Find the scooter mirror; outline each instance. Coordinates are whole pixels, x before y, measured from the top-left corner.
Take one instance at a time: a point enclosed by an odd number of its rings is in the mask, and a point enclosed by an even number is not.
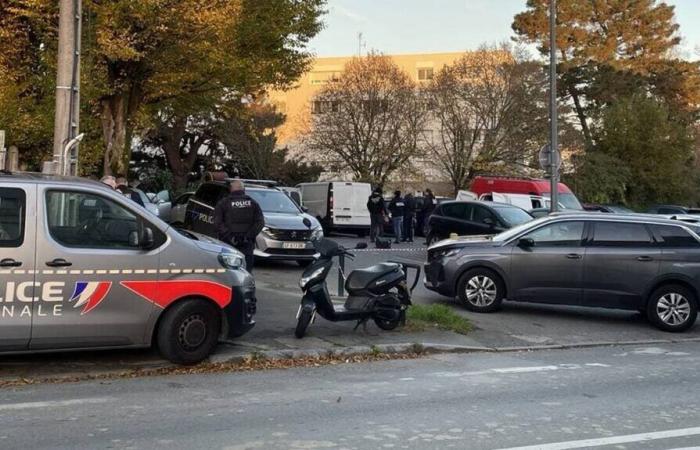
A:
[[[366,242],[360,242],[356,244],[355,249],[364,249],[368,248],[368,246]]]
[[[307,228],[311,228],[312,224],[310,220],[306,217],[304,217],[302,222]]]

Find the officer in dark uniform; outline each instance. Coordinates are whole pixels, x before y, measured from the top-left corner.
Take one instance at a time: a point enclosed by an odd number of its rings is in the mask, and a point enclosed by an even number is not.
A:
[[[214,216],[214,223],[219,239],[232,245],[245,255],[247,270],[252,273],[253,269],[255,241],[256,237],[264,226],[264,218],[261,208],[255,200],[245,194],[243,183],[238,179],[231,181],[229,186],[230,194],[219,201],[215,207]]]

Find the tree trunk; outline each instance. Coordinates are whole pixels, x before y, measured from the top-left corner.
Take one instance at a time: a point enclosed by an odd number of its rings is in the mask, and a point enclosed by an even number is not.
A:
[[[122,174],[126,174],[126,168],[122,158],[125,150],[126,142],[126,127],[127,121],[124,95],[116,94],[100,101],[103,136],[105,147],[105,151],[103,159],[103,167],[104,175]]]
[[[578,93],[574,86],[569,86],[569,93],[573,100],[577,116],[580,122],[581,127],[587,149],[592,148],[593,143],[592,140],[592,136],[590,130],[588,126],[586,117],[582,107]]]

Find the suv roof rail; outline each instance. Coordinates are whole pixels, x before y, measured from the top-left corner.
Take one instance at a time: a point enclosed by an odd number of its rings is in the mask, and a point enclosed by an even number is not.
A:
[[[269,187],[277,187],[279,183],[275,181],[271,180],[246,179],[238,178],[226,178],[225,182],[226,181],[231,181],[235,179],[239,180],[245,184],[253,185],[257,185]]]

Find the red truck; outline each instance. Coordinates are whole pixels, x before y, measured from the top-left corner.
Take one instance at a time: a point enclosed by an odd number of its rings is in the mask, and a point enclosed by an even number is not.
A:
[[[522,194],[535,195],[545,197],[550,197],[550,181],[545,179],[522,178],[518,178],[491,176],[476,176],[472,182],[470,190],[479,196],[483,194],[495,192],[500,193]],[[564,183],[558,183],[558,203],[567,209],[581,210],[583,209],[581,204],[573,192]]]

